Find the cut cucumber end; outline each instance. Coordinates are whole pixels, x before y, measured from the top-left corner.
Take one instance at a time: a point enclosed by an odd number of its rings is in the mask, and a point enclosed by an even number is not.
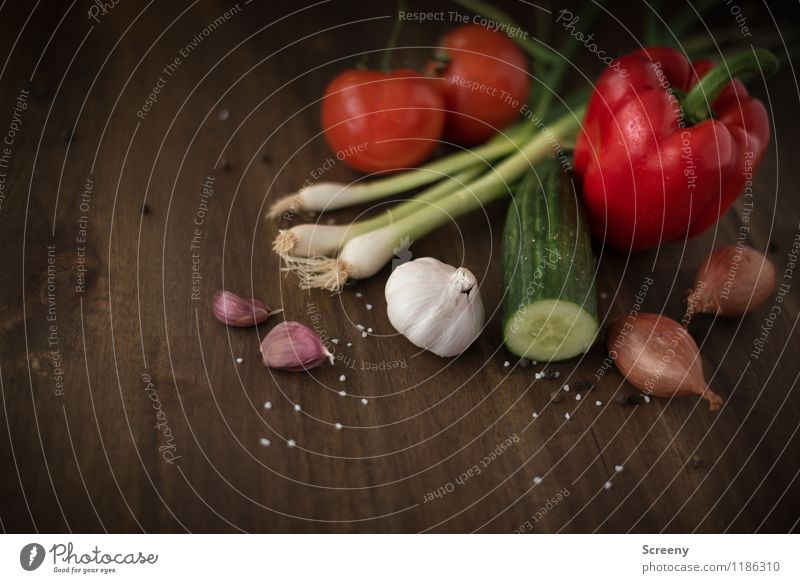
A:
[[[545,362],[565,360],[586,352],[594,342],[600,329],[597,319],[589,312],[573,302],[562,300],[540,300],[519,309],[506,323],[504,333],[506,345],[515,355],[533,360]]]

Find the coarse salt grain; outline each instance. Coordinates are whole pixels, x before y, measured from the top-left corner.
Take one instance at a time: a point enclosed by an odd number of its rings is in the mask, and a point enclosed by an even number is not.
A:
[[[567,411],[567,413],[565,413],[565,419],[568,420],[570,419],[570,415]]]
[[[568,384],[565,384],[563,387],[563,389],[564,391],[569,392],[570,390],[570,388]]]
[[[543,478],[539,476],[535,476],[533,479],[533,483],[536,485],[537,485],[543,481]]]
[[[269,439],[265,438],[260,438],[259,441],[260,445],[264,446],[265,447],[269,446],[271,443]]]
[[[372,333],[373,332],[373,328],[370,327],[369,329],[368,327],[366,331],[369,333]]]
[[[575,400],[579,401],[580,399],[581,401],[581,396],[580,394],[576,394],[575,396]]]
[[[611,489],[612,485],[611,481],[607,481],[604,485],[604,489],[607,490]]]
[[[352,343],[350,342],[348,342],[347,345],[347,347],[352,347]]]
[[[301,410],[301,406],[299,404],[295,404],[294,406],[294,410],[298,412]]]
[[[598,400],[595,403],[595,405],[599,407],[602,406],[602,401]]]
[[[346,376],[344,375],[340,375],[339,380],[340,382],[344,382],[346,380]]]
[[[368,400],[366,398],[362,398],[361,401],[361,402],[363,405],[367,405],[368,404]]]
[[[535,374],[535,379],[537,380],[541,379],[546,375],[542,372],[538,372],[536,373]]]
[[[359,324],[357,324],[357,327],[358,329],[363,331],[366,328],[363,325]]]
[[[240,364],[244,362],[244,359],[240,357],[238,357],[235,359],[236,363]]]
[[[335,425],[335,427],[337,430],[341,430],[343,428],[342,424],[337,422]]]
[[[359,298],[363,297],[363,294],[360,292],[356,292],[356,294],[355,294],[357,298]]]
[[[503,367],[504,365],[504,367],[508,367],[510,366],[510,362],[508,361],[504,361]]]
[[[538,418],[538,413],[534,411],[532,414],[532,418],[534,419]]]
[[[339,395],[343,397],[346,396],[346,391],[342,390],[340,392],[339,390]]]
[[[651,402],[651,398],[647,395],[644,395],[644,400],[646,403],[650,403]]]
[[[264,403],[264,408],[269,410],[270,409],[272,408],[272,403],[268,401]]]
[[[368,335],[368,333],[366,332],[362,332],[361,336],[364,338],[366,338]]]
[[[338,345],[339,343],[339,339],[335,338],[331,340],[332,342],[333,343]]]
[[[368,310],[372,310],[373,306],[373,305],[368,303],[367,305],[366,303],[366,309]]]
[[[560,372],[556,371],[554,374],[554,378],[559,378],[560,376]]]
[[[615,468],[615,472],[622,472],[624,468],[624,466],[620,465],[615,465],[614,470]]]
[[[295,447],[296,445],[296,444],[295,440],[291,439],[290,438],[287,442],[287,446],[291,448]]]

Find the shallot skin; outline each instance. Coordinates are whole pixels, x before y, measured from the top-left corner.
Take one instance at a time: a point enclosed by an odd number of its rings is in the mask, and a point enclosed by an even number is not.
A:
[[[723,399],[709,388],[704,379],[699,349],[689,333],[677,322],[665,316],[647,313],[640,313],[619,318],[610,324],[606,334],[609,354],[616,366],[630,383],[647,394],[659,397],[678,397],[696,394],[709,401],[710,411],[717,411],[723,403]]]
[[[774,266],[765,256],[749,246],[728,245],[712,252],[698,269],[693,288],[688,292],[687,301],[688,311],[695,313],[705,313],[728,317],[740,317],[756,310],[774,293],[776,283]]]

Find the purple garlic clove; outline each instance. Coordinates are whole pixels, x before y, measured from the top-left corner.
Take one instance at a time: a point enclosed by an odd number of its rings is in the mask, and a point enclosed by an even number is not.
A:
[[[213,312],[218,321],[229,326],[240,327],[248,327],[257,325],[265,321],[271,315],[282,310],[271,310],[265,303],[255,299],[246,299],[224,290],[216,293],[213,300]]]
[[[276,326],[266,335],[261,344],[261,352],[264,363],[267,367],[283,370],[297,372],[314,368],[318,366],[327,359],[334,364],[334,356],[324,346],[315,332],[308,327],[298,322],[282,322]]]

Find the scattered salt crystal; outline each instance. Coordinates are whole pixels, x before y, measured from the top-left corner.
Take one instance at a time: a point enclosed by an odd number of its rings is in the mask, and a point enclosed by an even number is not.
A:
[[[532,418],[534,419],[538,418],[538,413],[534,411],[532,414]]]
[[[362,332],[362,334],[361,334],[363,338],[365,338],[369,335],[368,334],[367,332]]]
[[[270,409],[272,408],[272,403],[268,401],[264,403],[264,408],[269,410]]]
[[[598,399],[595,403],[595,405],[599,407],[602,406],[602,402],[599,400]]]
[[[363,294],[360,292],[356,292],[356,294],[355,294],[357,298],[359,298],[363,297]]]
[[[568,420],[570,419],[570,415],[567,411],[567,413],[565,413],[565,419]]]
[[[368,400],[366,398],[362,398],[361,401],[361,402],[363,405],[367,405],[368,404]]]
[[[539,363],[536,361],[531,361],[531,364],[535,366],[536,365]]]
[[[347,345],[347,347],[352,347],[352,343],[350,342],[348,342]]]
[[[615,468],[615,472],[622,472],[624,468],[623,465],[615,465],[614,470]]]
[[[332,342],[333,343],[338,345],[339,343],[339,339],[335,338],[331,340]]]
[[[537,485],[543,481],[543,478],[539,476],[534,476],[533,481],[534,484]]]
[[[298,412],[301,410],[301,406],[299,404],[295,404],[294,406],[294,410]]]
[[[508,361],[504,361],[504,362],[503,366],[506,367],[510,366],[510,362]]]
[[[560,372],[556,371],[554,374],[554,378],[559,378],[560,376]]]
[[[240,357],[238,357],[235,359],[236,363],[240,364],[244,362],[244,359]]]
[[[260,438],[259,441],[260,445],[264,446],[265,447],[269,446],[271,443],[269,439],[265,438]]]
[[[570,388],[568,384],[566,384],[563,386],[563,390],[567,392],[569,392]]]
[[[342,425],[342,424],[337,422],[335,425],[335,427],[337,430],[341,430],[343,426]]]
[[[580,394],[576,394],[575,396],[575,400],[579,401],[580,399],[581,401],[581,396]]]
[[[644,395],[644,400],[646,403],[650,403],[651,402],[651,398],[647,395]]]
[[[544,372],[538,372],[536,373],[535,374],[535,379],[538,380],[544,378],[545,374]]]
[[[369,327],[366,331],[369,333],[373,333],[373,328]]]
[[[291,448],[295,447],[296,445],[296,444],[295,440],[291,439],[290,438],[287,442],[287,446]]]
[[[218,111],[217,116],[218,120],[222,121],[226,121],[229,117],[229,111],[226,109],[222,109]]]
[[[340,382],[344,382],[346,380],[346,376],[344,375],[340,375],[339,380]]]
[[[343,397],[346,396],[346,391],[342,390],[340,392],[339,390],[339,395]]]
[[[363,331],[366,328],[363,325],[359,324],[357,324],[357,327],[358,329]]]
[[[612,485],[611,481],[607,481],[604,485],[604,489],[607,490],[611,489]]]
[[[372,310],[373,306],[372,304],[367,303],[366,305],[366,309],[368,310]]]

